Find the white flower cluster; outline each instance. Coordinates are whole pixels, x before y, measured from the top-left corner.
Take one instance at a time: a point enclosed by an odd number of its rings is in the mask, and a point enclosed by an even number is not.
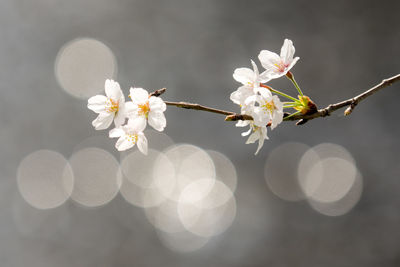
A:
[[[299,57],[294,58],[295,49],[291,40],[285,39],[284,43],[281,49],[280,55],[267,50],[262,50],[258,57],[265,71],[260,74],[257,65],[252,61],[253,70],[246,68],[239,68],[234,71],[233,78],[243,85],[231,94],[230,99],[241,107],[241,113],[252,116],[253,121],[240,121],[235,125],[238,127],[250,126],[249,131],[241,134],[244,136],[251,134],[245,144],[252,143],[258,140],[258,147],[255,154],[257,154],[263,145],[265,139],[268,139],[267,132],[267,125],[274,129],[283,119],[283,104],[277,96],[272,94],[272,88],[263,84],[267,82],[286,75],[289,71],[299,59]]]
[[[166,110],[166,105],[160,97],[150,96],[148,92],[142,88],[131,88],[129,97],[133,100],[126,102],[119,84],[112,80],[106,80],[105,85],[105,92],[106,96],[102,95],[98,95],[91,97],[88,101],[88,108],[99,114],[97,118],[92,123],[96,130],[100,130],[107,129],[114,120],[115,128],[109,132],[109,138],[119,138],[116,143],[117,150],[122,151],[126,150],[132,147],[136,144],[143,154],[147,154],[148,148],[147,140],[143,132],[148,122],[152,127],[158,131],[163,131],[166,126],[166,120],[163,112]]]

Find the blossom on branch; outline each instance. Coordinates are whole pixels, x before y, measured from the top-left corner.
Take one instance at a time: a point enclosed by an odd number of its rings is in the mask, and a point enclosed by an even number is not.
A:
[[[130,119],[126,125],[116,128],[112,129],[109,133],[110,138],[119,138],[116,143],[115,147],[116,147],[118,151],[124,151],[132,147],[137,143],[138,148],[143,154],[147,155],[148,147],[148,143],[146,138],[143,132],[146,126],[145,120],[141,118],[135,119]]]
[[[296,63],[300,59],[299,57],[293,58],[295,52],[295,48],[292,41],[288,39],[285,39],[279,55],[273,52],[266,50],[261,51],[258,57],[262,65],[266,70],[263,74],[270,77],[270,79],[274,79],[286,75],[289,71]]]
[[[127,102],[125,106],[128,118],[133,119],[140,118],[144,119],[144,122],[148,121],[151,126],[158,131],[163,131],[166,126],[166,119],[163,112],[166,110],[166,105],[160,97],[150,96],[148,92],[142,88],[130,88],[130,94],[131,102]]]
[[[88,101],[87,107],[99,115],[92,123],[96,130],[102,130],[108,128],[111,124],[113,120],[117,127],[121,125],[125,122],[125,99],[120,87],[118,83],[112,80],[107,79],[105,82],[105,90],[106,96],[102,95],[98,95],[91,97]]]
[[[246,99],[246,104],[254,107],[250,115],[254,118],[254,124],[259,127],[266,126],[271,121],[271,129],[273,129],[279,124],[283,121],[283,104],[277,96],[272,94],[268,89],[262,88],[266,90],[261,90],[260,94],[252,96]]]
[[[239,121],[236,125],[236,127],[244,127],[248,125],[251,127],[248,131],[241,134],[243,136],[248,136],[251,132],[251,134],[246,142],[246,144],[255,143],[258,139],[258,146],[255,155],[257,155],[259,151],[262,147],[265,139],[269,139],[267,135],[267,129],[264,125],[264,127],[260,127],[255,125],[254,122],[248,121]]]
[[[233,78],[244,85],[240,87],[235,91],[231,94],[230,99],[235,103],[239,105],[244,105],[247,98],[252,95],[256,94],[260,86],[260,83],[266,83],[271,79],[265,74],[259,74],[258,68],[254,61],[251,61],[254,70],[247,68],[236,68],[233,74]]]

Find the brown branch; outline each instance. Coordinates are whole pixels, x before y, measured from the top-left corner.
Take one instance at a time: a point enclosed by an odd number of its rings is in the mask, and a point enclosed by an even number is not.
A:
[[[311,114],[303,115],[305,114],[300,114],[289,116],[290,114],[285,113],[284,120],[287,121],[293,121],[298,120],[297,125],[302,125],[308,121],[316,118],[329,116],[333,112],[344,107],[349,106],[345,111],[345,115],[350,115],[354,109],[361,101],[374,94],[380,90],[400,80],[400,74],[395,75],[395,76],[385,79],[379,84],[356,96],[347,100],[333,104],[331,104],[324,108],[320,109],[315,112]],[[254,119],[251,116],[223,110],[208,107],[197,104],[190,103],[186,102],[177,102],[163,101],[168,105],[188,109],[200,110],[219,114],[226,115],[225,121],[250,120]],[[150,96],[159,96],[164,93],[167,89],[162,88],[150,94]]]
[[[219,114],[226,115],[225,121],[249,120],[254,120],[251,116],[243,114],[238,114],[234,112],[227,111],[208,107],[197,104],[190,103],[184,102],[177,102],[163,101],[168,105],[188,109],[200,110]]]
[[[350,115],[354,109],[361,101],[374,94],[380,90],[400,80],[400,74],[395,75],[395,76],[385,79],[380,83],[364,92],[352,98],[333,104],[331,104],[324,108],[320,109],[316,112],[312,114],[306,115],[300,114],[291,116],[283,120],[290,121],[299,120],[296,125],[301,125],[305,123],[310,120],[321,117],[325,117],[330,115],[333,112],[344,107],[349,106],[345,111],[343,115]]]

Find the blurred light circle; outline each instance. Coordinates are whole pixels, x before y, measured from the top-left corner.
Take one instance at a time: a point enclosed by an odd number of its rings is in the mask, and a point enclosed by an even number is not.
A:
[[[310,197],[318,188],[322,180],[323,176],[323,165],[318,164],[321,160],[321,159],[317,152],[311,147],[306,153],[304,153],[298,165],[298,180],[302,190],[307,197]],[[309,175],[311,168],[313,171],[313,175]]]
[[[304,199],[305,196],[299,184],[297,171],[299,162],[304,153],[310,148],[306,145],[301,143],[296,143],[286,143],[279,146],[272,151],[268,157],[265,166],[264,175],[268,186],[273,193],[284,200],[293,201],[298,201]]]
[[[177,202],[171,200],[167,200],[163,202],[158,206],[150,207],[145,209],[145,213],[148,220],[155,228],[164,232],[172,233],[176,233],[181,232],[186,230],[180,221],[178,213]]]
[[[356,163],[353,157],[349,151],[347,149],[340,145],[331,143],[323,143],[312,147],[313,151],[315,151],[321,159],[331,157],[341,158],[346,160],[352,163]]]
[[[74,182],[74,178],[72,170],[66,159],[60,154],[56,152],[47,150],[40,150],[30,154],[22,160],[18,168],[17,177],[18,187],[21,194],[26,201],[35,208],[42,209],[48,209],[57,207],[63,204],[71,195]]]
[[[357,172],[356,178],[351,188],[346,195],[337,201],[331,202],[324,202],[316,201],[310,198],[308,201],[311,207],[318,212],[325,215],[330,216],[340,216],[345,214],[349,212],[358,202],[362,194],[363,184],[363,180],[361,174]]]
[[[150,129],[146,129],[145,134],[148,141],[148,147],[149,149],[153,149],[158,151],[162,151],[174,145],[173,141],[167,134]],[[122,161],[124,157],[125,157],[131,153],[131,150],[126,150],[128,151],[124,151],[120,152],[120,157],[121,161]]]
[[[237,182],[237,173],[235,167],[228,157],[221,153],[216,151],[208,150],[207,151],[207,152],[213,161],[215,166],[216,178],[222,182],[234,192],[236,190]]]
[[[121,164],[122,184],[120,190],[122,196],[131,204],[141,207],[149,207],[158,205],[166,199],[163,193],[164,192],[172,191],[174,184],[169,182],[170,180],[174,181],[173,172],[166,172],[161,178],[157,172],[153,176],[156,159],[163,157],[164,164],[168,164],[168,159],[161,153],[150,148],[147,155],[143,155],[140,151],[136,150],[132,152],[124,158]]]
[[[208,237],[219,234],[224,231],[230,226],[234,219],[236,214],[236,203],[232,192],[226,185],[219,181],[215,181],[207,179],[203,179],[194,182],[187,186],[183,191],[180,197],[178,205],[178,211],[179,217],[182,223],[187,230],[199,236]]]
[[[313,200],[321,202],[334,202],[344,197],[348,193],[356,178],[357,170],[353,163],[341,158],[333,157],[324,159],[318,162],[311,168],[307,175],[307,181],[303,184],[312,188],[314,190],[305,189],[305,191],[312,192],[310,196]],[[317,185],[313,183],[317,181]]]
[[[94,207],[104,205],[113,199],[118,192],[121,184],[119,171],[119,165],[115,158],[108,151],[93,147],[82,149],[71,156],[70,161],[75,177],[75,182],[71,198],[79,204],[89,207]]]
[[[55,64],[55,74],[58,82],[63,89],[70,94],[76,97],[84,99],[95,95],[100,92],[104,92],[104,86],[105,80],[116,76],[117,69],[117,65],[115,57],[112,51],[103,43],[97,40],[88,38],[79,38],[71,41],[63,46],[58,53]]]
[[[175,170],[175,185],[174,189],[167,197],[177,202],[182,191],[186,186],[192,182],[197,180],[206,178],[215,180],[215,169],[214,164],[212,160],[208,154],[202,149],[192,145],[182,144],[173,146],[165,151],[165,155],[170,161]]]
[[[175,233],[168,233],[160,231],[157,231],[159,237],[163,245],[173,251],[184,253],[191,252],[201,249],[203,247],[208,243],[209,239],[204,237],[201,237],[192,233],[186,231]]]

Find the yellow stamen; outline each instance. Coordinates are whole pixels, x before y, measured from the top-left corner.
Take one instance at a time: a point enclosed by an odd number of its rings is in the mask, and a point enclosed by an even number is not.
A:
[[[128,141],[134,143],[132,144],[136,144],[136,143],[138,140],[138,135],[136,134],[128,134],[127,133],[126,138]]]
[[[117,101],[112,100],[114,99],[109,98],[106,103],[106,106],[105,107],[107,112],[112,113],[114,113],[118,111],[119,107],[119,102]]]
[[[138,110],[139,115],[146,116],[147,119],[148,115],[148,114],[150,110],[149,104],[148,100],[145,104],[138,104],[139,112]]]

